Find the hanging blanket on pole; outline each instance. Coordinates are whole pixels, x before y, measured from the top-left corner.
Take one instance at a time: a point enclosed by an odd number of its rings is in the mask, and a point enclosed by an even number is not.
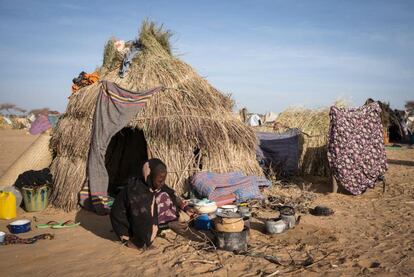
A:
[[[102,81],[100,90],[97,101],[93,122],[93,126],[87,168],[87,181],[80,194],[80,204],[85,207],[85,202],[92,202],[93,207],[98,214],[106,214],[110,211],[108,205],[110,201],[107,190],[109,181],[107,171],[105,165],[105,153],[112,137],[129,123],[138,112],[143,108],[154,93],[160,91],[161,87],[156,88],[141,92],[135,92],[122,89],[114,83],[107,81]]]
[[[263,197],[259,189],[262,186],[269,186],[272,184],[267,179],[254,176],[247,176],[240,172],[222,173],[205,172],[195,173],[191,181],[194,189],[200,196],[205,197],[213,201],[222,197],[234,194],[236,198],[236,201],[241,202],[250,199],[259,198]]]
[[[381,118],[381,109],[378,103],[372,103],[357,109],[350,109],[331,107],[330,114],[330,125],[328,145],[328,158],[332,173],[336,179],[343,187],[354,195],[358,195],[362,193],[368,188],[373,188],[377,179],[385,173],[387,169],[386,156]]]
[[[256,135],[259,141],[259,145],[256,151],[256,154],[259,161],[263,160],[267,168],[271,168],[278,173],[285,175],[293,175],[298,170],[299,156],[299,137],[300,131],[297,129],[293,129],[281,134],[265,132],[257,132]]]

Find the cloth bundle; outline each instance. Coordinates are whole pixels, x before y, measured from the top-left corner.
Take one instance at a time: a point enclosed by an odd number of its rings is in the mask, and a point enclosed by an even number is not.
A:
[[[246,201],[246,200],[258,198],[263,198],[261,193],[259,187],[271,185],[270,181],[264,178],[253,176],[247,176],[240,172],[223,173],[203,172],[195,174],[192,178],[191,183],[196,192],[202,197],[206,197],[209,199],[214,201],[223,197],[234,194],[238,202]]]
[[[72,92],[73,93],[86,86],[88,86],[96,82],[100,79],[98,72],[94,72],[90,74],[87,73],[83,71],[79,74],[79,76],[73,79]]]
[[[338,182],[347,190],[354,195],[358,195],[362,193],[368,188],[372,188],[379,177],[383,175],[387,169],[386,156],[384,142],[383,129],[381,121],[381,109],[378,103],[372,103],[357,109],[348,109],[335,107],[331,107],[330,114],[330,125],[328,145],[328,158],[332,173]]]

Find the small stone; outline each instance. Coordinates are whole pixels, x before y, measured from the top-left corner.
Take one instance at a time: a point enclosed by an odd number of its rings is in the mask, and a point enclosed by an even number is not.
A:
[[[370,268],[376,268],[380,267],[381,264],[379,263],[381,262],[375,261],[371,263]]]

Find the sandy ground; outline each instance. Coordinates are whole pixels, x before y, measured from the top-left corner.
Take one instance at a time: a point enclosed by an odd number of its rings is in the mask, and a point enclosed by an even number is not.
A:
[[[0,128],[0,177],[4,173],[7,168],[27,149],[30,144],[34,142],[38,136],[34,136],[29,134],[27,130],[15,130],[11,129],[1,130]]]
[[[386,176],[388,185],[386,193],[382,194],[382,185],[358,197],[339,194],[328,194],[317,192],[313,205],[323,204],[335,209],[335,215],[327,217],[317,217],[310,215],[303,215],[300,224],[294,229],[280,235],[269,236],[263,233],[263,224],[259,219],[253,222],[249,238],[250,252],[257,257],[238,255],[223,251],[206,251],[203,244],[189,241],[168,231],[164,237],[157,238],[152,249],[142,252],[123,247],[116,240],[111,228],[108,217],[101,217],[85,211],[66,213],[50,209],[40,213],[25,213],[21,209],[17,218],[27,218],[38,223],[44,223],[50,220],[63,220],[72,219],[81,222],[81,226],[73,229],[53,230],[34,230],[21,236],[26,237],[47,232],[56,235],[54,240],[39,241],[32,245],[20,245],[0,246],[0,276],[192,276],[196,275],[205,276],[414,276],[414,149],[387,150],[391,165]],[[9,131],[0,131],[0,173],[22,153],[34,139],[23,132]],[[324,191],[321,187],[326,186],[325,180],[311,179],[314,183],[310,186],[311,190]],[[0,230],[5,231],[9,221],[1,220]],[[269,256],[277,257],[281,264],[269,261]],[[313,260],[308,266],[303,266],[305,260]],[[294,193],[302,193],[297,188]],[[278,189],[282,193],[289,192]]]

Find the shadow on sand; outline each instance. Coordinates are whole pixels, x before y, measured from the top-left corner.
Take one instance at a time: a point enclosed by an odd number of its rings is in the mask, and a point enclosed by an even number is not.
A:
[[[400,165],[407,166],[414,166],[414,161],[399,160],[389,159],[386,161],[390,164]]]
[[[82,208],[76,215],[76,222],[81,222],[82,227],[98,236],[108,240],[114,241],[118,241],[117,235],[113,232],[110,220],[109,215],[105,216],[100,216],[92,212],[88,211]]]

